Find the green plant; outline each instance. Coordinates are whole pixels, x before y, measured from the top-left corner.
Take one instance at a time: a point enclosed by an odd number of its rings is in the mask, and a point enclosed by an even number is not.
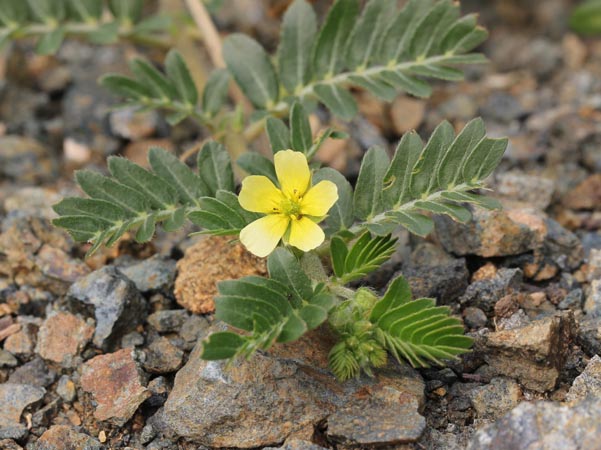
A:
[[[570,18],[570,27],[577,32],[586,35],[597,35],[601,34],[601,0],[586,0],[574,9]]]
[[[241,113],[224,111],[229,77],[233,78],[257,110],[249,117],[250,124],[265,126],[275,161],[253,152],[244,153],[236,162],[248,175],[238,196],[231,158],[223,145],[210,140],[199,152],[196,172],[167,151],[156,148],[149,152],[150,171],[119,157],[108,159],[109,176],[87,171],[77,172],[76,179],[88,198],[66,198],[54,207],[59,216],[53,223],[68,230],[76,240],[93,243],[88,253],[115,242],[131,229],[140,243],[151,239],[158,224],[170,232],[189,220],[207,234],[239,236],[248,249],[261,256],[267,255],[268,277],[250,277],[219,283],[215,317],[244,333],[229,331],[212,334],[204,345],[204,359],[247,357],[278,342],[290,342],[326,322],[340,336],[330,355],[331,369],[342,380],[386,363],[388,353],[417,367],[439,364],[469,350],[472,340],[464,336],[461,321],[430,299],[413,300],[406,280],[395,278],[382,298],[367,288],[349,288],[391,258],[396,242],[391,235],[399,226],[424,237],[434,229],[431,214],[445,214],[461,222],[469,221],[472,207],[496,208],[499,204],[479,192],[501,159],[508,141],[486,138],[483,121],[475,118],[458,135],[447,121],[438,126],[425,144],[414,131],[403,136],[392,158],[381,148],[370,148],[363,159],[355,187],[336,169],[320,167],[312,159],[325,139],[341,137],[331,128],[313,138],[307,112],[321,103],[335,114],[348,119],[357,112],[351,88],[364,88],[389,101],[400,91],[427,97],[431,88],[423,78],[460,79],[463,75],[451,65],[484,61],[481,55],[468,53],[487,36],[472,16],[460,17],[458,6],[451,1],[412,0],[398,12],[393,1],[370,0],[360,16],[356,0],[336,0],[319,31],[314,13],[305,0],[295,0],[283,19],[282,38],[276,57],[272,60],[258,43],[243,35],[232,35],[223,43],[227,70],[217,70],[200,96],[182,58],[173,51],[167,56],[165,75],[143,60],[132,61],[133,79],[114,74],[103,77],[103,84],[139,108],[168,109],[171,123],[192,116],[218,136]]]
[[[66,37],[75,36],[85,38],[94,43],[107,44],[117,42],[120,38],[157,45],[165,45],[164,35],[170,25],[170,17],[157,15],[143,17],[144,0],[3,0],[0,10],[0,47],[10,40],[32,37],[37,39],[36,51],[42,54],[51,54],[57,51]]]

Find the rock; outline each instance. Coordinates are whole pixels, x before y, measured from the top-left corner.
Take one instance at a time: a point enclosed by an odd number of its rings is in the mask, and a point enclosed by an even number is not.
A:
[[[469,328],[474,329],[479,329],[486,326],[488,320],[486,314],[480,308],[474,307],[467,307],[463,312],[463,316],[464,322]]]
[[[44,361],[41,358],[37,357],[31,361],[19,367],[12,373],[8,379],[9,383],[24,384],[40,387],[46,387],[52,384],[55,380],[57,375],[56,372],[48,368]]]
[[[500,377],[496,377],[491,380],[489,384],[477,388],[471,391],[469,397],[479,419],[497,419],[518,405],[522,394],[520,387],[513,379]]]
[[[190,316],[186,310],[161,310],[163,311],[158,311],[152,314],[148,317],[148,323],[156,330],[160,333],[174,332],[179,331]]]
[[[187,250],[184,257],[177,264],[178,272],[174,292],[177,302],[183,307],[196,314],[214,312],[214,296],[217,292],[216,283],[223,280],[239,278],[250,275],[267,275],[265,261],[247,252],[240,243],[232,244],[230,237],[206,237]]]
[[[33,353],[36,341],[36,333],[39,331],[35,321],[28,321],[22,316],[19,321],[22,328],[17,332],[11,335],[5,340],[4,347],[5,350],[13,354],[22,358],[29,358]]]
[[[51,153],[43,146],[38,142],[32,139],[25,137],[13,135],[0,136],[0,148],[3,150],[0,153],[0,179],[5,178],[22,183],[38,184],[49,181],[54,177],[55,167],[55,163],[51,157]]]
[[[398,96],[393,102],[390,109],[391,118],[395,131],[400,135],[401,135],[409,131],[415,130],[419,127],[423,120],[426,108],[426,103],[422,100],[406,96]]]
[[[323,447],[308,441],[297,439],[288,439],[283,446],[279,447],[267,447],[263,450],[327,450]]]
[[[53,226],[49,220],[38,217],[27,217],[3,222],[3,231],[0,235],[0,252],[6,256],[0,261],[0,276],[4,275],[20,286],[33,286],[62,296],[74,279],[89,273],[89,269],[83,261],[68,256],[73,246],[72,241],[66,233]]]
[[[531,322],[530,318],[528,317],[523,309],[519,309],[514,313],[510,316],[506,318],[501,318],[496,321],[496,331],[511,330],[524,327],[530,324]]]
[[[4,350],[0,349],[0,368],[9,367],[15,367],[18,363],[17,359],[10,353]]]
[[[126,108],[111,112],[109,116],[110,127],[113,134],[121,138],[132,140],[138,140],[150,137],[154,134],[159,124],[159,114],[154,110],[139,112],[132,108]]]
[[[0,384],[0,405],[3,405],[0,409],[0,439],[20,439],[27,434],[27,428],[20,423],[20,418],[23,411],[28,406],[41,400],[46,392],[44,388],[22,384],[9,383]]]
[[[4,209],[10,221],[20,218],[25,219],[29,217],[38,217],[50,220],[57,216],[52,207],[53,204],[57,203],[62,199],[61,195],[52,189],[37,187],[25,187],[19,189],[7,196],[4,202]]]
[[[497,450],[501,449],[522,450],[542,449],[549,450],[564,450],[595,449],[599,447],[599,437],[601,433],[601,404],[596,400],[589,400],[572,407],[544,401],[534,402],[523,402],[506,415],[496,422],[477,431],[469,445],[467,450]]]
[[[92,395],[97,405],[94,409],[94,417],[100,421],[109,420],[117,425],[121,426],[131,418],[141,403],[152,394],[141,384],[142,375],[130,349],[124,349],[114,353],[98,356],[86,362],[83,367],[80,381],[83,391]]]
[[[507,123],[517,119],[524,115],[524,111],[518,100],[513,96],[507,93],[498,91],[491,94],[485,106],[481,108],[481,113],[484,117]]]
[[[54,425],[42,434],[36,444],[36,450],[101,450],[105,448],[98,440],[86,434],[78,432],[74,429],[68,426],[62,425]]]
[[[66,402],[70,403],[74,401],[76,397],[76,392],[75,383],[66,375],[62,375],[59,380],[56,390],[58,395]]]
[[[129,160],[143,167],[149,168],[148,157],[149,148],[158,147],[171,152],[175,152],[175,147],[172,141],[168,139],[146,139],[144,140],[130,142],[123,151],[123,156]]]
[[[183,351],[173,345],[167,338],[162,337],[153,341],[145,352],[146,358],[143,365],[148,372],[161,374],[175,372],[181,366],[184,354]]]
[[[402,398],[405,406],[400,409],[409,416],[406,423],[407,440],[416,435],[420,425],[417,410],[424,400],[424,384],[417,372],[405,366],[379,371],[377,378],[366,378],[340,383],[327,370],[327,355],[333,339],[326,329],[319,329],[288,345],[278,345],[269,351],[255,354],[249,361],[235,360],[227,371],[225,361],[206,361],[201,359],[202,343],[198,344],[190,356],[188,363],[177,373],[174,386],[163,409],[154,419],[157,430],[185,438],[206,446],[248,448],[273,445],[301,432],[312,435],[314,426],[338,411],[347,418],[360,411],[352,407],[362,402],[387,405],[384,398],[396,399],[397,403]],[[394,420],[397,425],[404,419],[393,416],[380,425],[376,419],[372,424],[374,433],[385,430]],[[211,331],[220,331],[226,328],[221,324],[214,324]],[[370,413],[380,418],[375,406],[366,413],[365,420]],[[417,402],[412,402],[405,396],[414,396]],[[401,435],[389,430],[395,439]],[[339,416],[341,426],[344,416]]]
[[[566,401],[573,402],[579,402],[588,399],[597,399],[601,397],[601,358],[599,355],[595,355],[588,363],[585,369],[574,381],[566,397]]]
[[[463,256],[468,255],[475,255],[486,257],[517,255],[532,250],[539,245],[535,234],[529,227],[512,219],[507,210],[500,211],[496,210],[491,211],[478,208],[472,211],[473,217],[471,221],[466,224],[462,224],[444,216],[435,216],[436,234],[439,240],[447,251],[454,254]]]
[[[419,246],[414,251],[408,265],[403,267],[399,274],[393,275],[392,280],[401,274],[406,278],[410,285],[415,298],[427,297],[437,299],[439,304],[450,304],[463,294],[468,285],[469,273],[466,266],[465,258],[454,259],[441,249],[431,244],[426,243]]]
[[[563,310],[577,310],[582,308],[583,291],[579,288],[571,290],[561,301],[558,305],[558,309]]]
[[[22,447],[20,446],[15,442],[11,439],[1,439],[0,442],[0,448],[4,450],[22,450]]]
[[[75,359],[94,335],[94,328],[93,323],[87,322],[75,315],[63,311],[48,317],[39,330],[36,352],[44,359],[61,365],[66,368],[73,367],[77,362]]]
[[[589,316],[594,317],[601,317],[601,279],[597,280],[592,280],[590,287],[590,291],[586,298],[584,305],[584,310]]]
[[[563,203],[567,208],[578,210],[597,210],[601,208],[601,174],[595,174],[590,176],[564,196]]]
[[[134,283],[113,267],[107,266],[94,272],[72,285],[68,292],[70,297],[93,308],[96,321],[96,327],[93,342],[97,347],[109,348],[126,333],[133,330],[144,318],[145,312],[145,305],[144,300],[136,288]],[[77,309],[77,305],[73,305]]]
[[[176,269],[176,263],[174,260],[162,257],[158,255],[154,255],[153,257],[146,259],[139,263],[128,267],[120,268],[120,271],[131,280],[134,282],[138,290],[142,292],[147,292],[165,289],[170,289],[173,285]]]
[[[496,303],[504,297],[518,290],[522,282],[522,271],[519,269],[510,269],[502,268],[497,271],[494,277],[479,280],[469,285],[464,294],[460,299],[461,304],[478,307],[486,313],[491,313]]]
[[[164,376],[158,376],[150,381],[148,385],[148,389],[151,393],[151,397],[147,401],[148,405],[152,407],[159,407],[163,405],[166,401],[169,394],[171,390],[171,385]]]
[[[209,321],[204,317],[195,315],[191,315],[182,326],[179,335],[185,342],[185,350],[191,350],[199,339],[204,338],[210,325]]]
[[[551,203],[555,189],[555,183],[551,179],[516,171],[498,174],[496,184],[495,193],[501,196],[516,201],[525,202],[533,207],[544,211]]]
[[[426,424],[425,418],[418,413],[418,406],[416,398],[412,395],[403,393],[391,387],[385,387],[379,391],[372,393],[371,397],[348,406],[336,411],[327,418],[328,427],[326,433],[330,440],[345,445],[362,446],[405,444],[417,441],[424,431]]]
[[[494,332],[484,335],[484,342],[477,344],[483,347],[476,351],[484,351],[484,358],[489,365],[492,372],[517,379],[525,388],[540,392],[545,392],[554,389],[576,333],[576,326],[572,312],[562,312],[552,316],[537,320],[523,327]]]
[[[121,347],[124,348],[137,347],[143,345],[145,341],[144,336],[137,331],[133,331],[125,335],[121,340]]]

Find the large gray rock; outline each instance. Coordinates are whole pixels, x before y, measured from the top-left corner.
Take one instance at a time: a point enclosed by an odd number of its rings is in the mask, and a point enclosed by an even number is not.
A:
[[[128,332],[133,330],[145,317],[145,302],[134,283],[115,268],[111,266],[106,266],[81,279],[72,285],[68,292],[68,296],[76,301],[70,303],[76,310],[91,308],[96,320],[96,327],[93,339],[95,345],[102,348],[109,348]]]
[[[601,398],[601,358],[597,355],[590,360],[585,369],[574,381],[566,397],[566,400],[574,402],[588,399]]]
[[[132,280],[138,289],[142,292],[156,291],[172,287],[175,279],[176,271],[176,261],[156,255],[131,266],[121,268],[122,273]]]
[[[464,294],[460,299],[461,304],[477,307],[486,312],[491,313],[496,303],[502,298],[511,293],[518,291],[524,275],[520,269],[511,269],[503,268],[498,270],[492,278],[487,278],[475,281],[466,289]]]
[[[332,344],[332,336],[320,329],[289,345],[278,345],[268,352],[257,353],[248,361],[235,361],[228,370],[225,362],[205,361],[200,358],[202,347],[200,343],[194,349],[187,364],[178,372],[173,389],[163,409],[154,419],[156,428],[164,433],[176,435],[210,447],[225,447],[248,448],[280,444],[293,434],[312,433],[315,426],[327,420],[332,414],[332,426],[337,432],[332,437],[339,441],[352,442],[364,439],[381,444],[416,441],[426,425],[417,411],[424,400],[424,383],[417,372],[407,367],[379,372],[377,379],[364,378],[341,383],[326,370],[328,349]],[[358,418],[366,425],[360,430],[355,430],[347,425]],[[221,325],[214,325],[213,331],[223,329]],[[378,409],[377,405],[384,405],[385,409]],[[396,431],[395,426],[404,427]]]
[[[599,449],[599,436],[601,436],[601,403],[597,400],[588,400],[572,407],[549,402],[522,403],[498,421],[478,431],[468,446],[468,450],[568,450]]]

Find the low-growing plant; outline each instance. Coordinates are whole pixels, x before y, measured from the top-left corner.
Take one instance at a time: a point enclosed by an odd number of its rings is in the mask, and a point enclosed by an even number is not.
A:
[[[325,140],[343,136],[331,128],[314,138],[307,113],[321,106],[348,121],[358,112],[352,90],[363,89],[388,102],[402,92],[425,98],[432,92],[427,79],[460,80],[464,74],[456,66],[484,62],[484,56],[472,52],[487,36],[474,15],[460,16],[459,6],[451,0],[411,0],[400,10],[392,0],[370,0],[361,13],[358,0],[336,0],[321,26],[306,0],[295,0],[284,16],[277,54],[269,55],[258,42],[242,34],[229,35],[222,47],[227,68],[214,71],[202,93],[197,90],[184,59],[174,50],[167,55],[164,73],[145,60],[135,59],[131,65],[133,77],[111,74],[103,77],[102,84],[125,99],[128,106],[166,110],[171,124],[190,117],[206,127],[218,141],[231,128],[247,124],[247,136],[265,127],[274,159],[247,151],[235,163],[248,174],[238,191],[230,154],[219,141],[205,142],[198,154],[195,171],[171,153],[155,147],[149,151],[149,170],[117,156],[108,159],[109,176],[90,171],[79,171],[75,178],[88,198],[66,198],[55,206],[55,225],[67,229],[77,241],[92,243],[88,255],[103,245],[110,246],[131,230],[139,243],[151,240],[158,225],[171,232],[189,220],[207,234],[233,237],[255,255],[267,258],[268,277],[253,276],[219,283],[215,317],[231,326],[231,330],[212,334],[204,343],[203,358],[211,360],[248,357],[279,342],[291,342],[325,323],[340,337],[330,352],[330,368],[341,381],[385,365],[389,354],[416,367],[441,364],[469,350],[472,340],[464,335],[463,323],[433,299],[413,299],[407,281],[400,277],[392,280],[382,297],[360,282],[391,258],[396,246],[395,231],[401,226],[422,237],[434,230],[432,215],[443,214],[463,223],[470,220],[472,207],[497,208],[498,203],[480,192],[502,157],[508,141],[486,137],[483,121],[475,118],[457,133],[447,121],[439,125],[425,144],[416,132],[405,133],[391,158],[384,148],[373,147],[366,152],[354,187],[338,170],[321,166],[313,158]],[[232,109],[227,106],[228,88],[232,79],[254,107],[254,113],[245,116],[237,104]]]

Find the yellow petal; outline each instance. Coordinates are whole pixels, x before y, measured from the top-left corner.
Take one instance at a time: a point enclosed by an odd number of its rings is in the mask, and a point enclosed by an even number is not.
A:
[[[275,248],[287,229],[290,221],[289,217],[279,214],[271,214],[254,221],[240,231],[240,240],[247,250],[257,256],[262,257],[268,256]]]
[[[301,204],[301,214],[318,217],[326,215],[330,209],[338,199],[338,192],[337,187],[332,181],[324,180],[309,189],[303,198]]]
[[[305,154],[291,150],[284,150],[276,153],[274,157],[274,161],[277,177],[283,192],[288,198],[292,199],[302,197],[310,186],[311,175]]]
[[[319,246],[324,241],[325,237],[323,230],[313,221],[306,217],[302,217],[300,220],[291,219],[291,228],[289,238],[288,240],[289,244],[302,250],[307,252]]]
[[[284,197],[282,193],[267,177],[263,176],[252,175],[245,178],[242,183],[241,191],[238,198],[241,207],[249,211],[268,214],[278,212]]]

